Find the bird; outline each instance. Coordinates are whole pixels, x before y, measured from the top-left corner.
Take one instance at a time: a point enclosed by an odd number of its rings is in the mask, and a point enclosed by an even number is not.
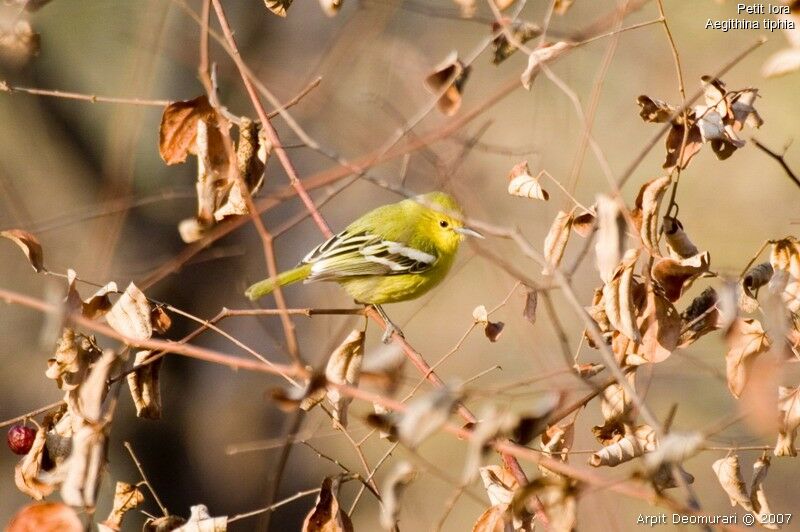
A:
[[[323,281],[337,281],[358,304],[374,306],[388,326],[382,340],[387,343],[395,332],[403,334],[391,321],[380,305],[411,300],[422,296],[441,282],[452,267],[461,242],[467,236],[484,238],[480,233],[464,225],[462,209],[454,197],[444,192],[435,191],[373,209],[310,251],[295,268],[255,283],[246,290],[245,295],[254,301],[274,291],[276,287],[301,281],[308,283]]]

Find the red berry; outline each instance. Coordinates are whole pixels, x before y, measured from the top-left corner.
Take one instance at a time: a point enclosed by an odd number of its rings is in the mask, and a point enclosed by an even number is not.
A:
[[[20,425],[16,425],[11,427],[8,432],[7,439],[9,447],[15,454],[24,455],[28,453],[32,446],[37,432],[32,428]]]

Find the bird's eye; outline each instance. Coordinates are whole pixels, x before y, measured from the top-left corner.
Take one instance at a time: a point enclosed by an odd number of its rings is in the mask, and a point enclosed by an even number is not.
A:
[[[440,227],[445,228],[447,228],[449,224],[448,223],[447,221],[443,220],[442,219],[439,223]]]

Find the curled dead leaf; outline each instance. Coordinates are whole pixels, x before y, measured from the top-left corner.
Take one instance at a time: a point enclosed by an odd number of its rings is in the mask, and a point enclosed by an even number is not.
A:
[[[677,301],[686,290],[690,287],[694,280],[709,271],[710,263],[710,256],[707,251],[685,259],[661,258],[656,260],[651,269],[651,277],[662,289],[667,299],[671,302]]]
[[[726,341],[728,345],[728,350],[726,354],[726,362],[728,387],[733,396],[738,398],[744,389],[754,362],[759,355],[769,350],[771,343],[759,321],[755,319],[746,319],[738,318],[728,330],[726,336]]]
[[[748,296],[755,299],[757,290],[761,287],[768,284],[772,278],[774,271],[772,265],[768,262],[764,262],[751,267],[746,273],[742,280],[742,285],[743,289]]]
[[[143,292],[135,284],[130,283],[122,295],[105,316],[108,323],[115,331],[129,338],[138,339],[149,339],[153,333],[150,304]]]
[[[776,456],[797,456],[797,451],[794,445],[800,425],[800,386],[794,388],[782,387],[778,387],[778,406],[780,414],[779,421],[780,425],[778,438],[773,453]]]
[[[532,177],[527,160],[514,166],[508,176],[509,183],[507,190],[510,195],[546,201],[549,201],[549,193],[543,189],[540,182],[541,172],[536,177]]]
[[[670,176],[665,176],[649,181],[642,186],[636,201],[636,205],[641,217],[640,236],[646,248],[654,256],[660,256],[658,245],[658,238],[659,234],[658,227],[658,216],[661,202],[665,193],[671,182]]]
[[[739,505],[747,511],[753,511],[753,507],[750,500],[741,472],[738,455],[732,454],[713,462],[712,467],[720,484],[728,496],[732,506]]]
[[[671,255],[678,258],[685,259],[699,254],[700,252],[697,247],[693,244],[684,230],[682,223],[676,218],[665,216],[663,219],[663,226],[667,244]]]
[[[525,305],[523,311],[523,316],[526,320],[532,324],[535,324],[536,318],[536,312],[538,304],[538,291],[534,289],[526,289],[526,294]]]
[[[42,247],[37,237],[31,233],[20,229],[11,229],[0,232],[0,236],[8,239],[15,243],[23,252],[27,258],[30,264],[37,273],[45,270],[43,263],[43,254]]]
[[[770,260],[774,273],[769,285],[771,291],[780,294],[789,312],[796,313],[800,310],[800,241],[794,237],[789,237],[776,241],[773,245]]]
[[[508,30],[511,34],[513,39],[510,42],[505,32],[499,33],[492,42],[493,56],[492,62],[496,65],[500,64],[518,50],[517,43],[524,44],[541,34],[540,27],[532,23],[525,21],[510,22]],[[497,33],[501,27],[497,21],[492,24],[492,30],[493,34]],[[503,23],[507,23],[504,19]]]
[[[127,381],[136,410],[137,417],[156,420],[161,418],[162,411],[159,380],[159,372],[163,359],[160,358],[154,362],[149,363],[127,375]],[[152,351],[138,351],[135,356],[134,367],[139,366],[150,357]]]
[[[444,61],[437,66],[431,74],[426,77],[425,84],[429,91],[440,96],[437,103],[438,110],[447,116],[452,116],[457,112],[461,105],[463,88],[468,78],[470,71],[470,67],[465,65],[459,60],[457,52],[453,51]]]
[[[554,220],[544,240],[544,257],[547,263],[542,272],[543,275],[549,275],[559,266],[564,254],[569,239],[574,213],[574,207],[570,212],[559,211]]]
[[[718,298],[717,293],[712,287],[708,287],[701,294],[696,297],[681,315],[681,334],[678,347],[686,347],[691,344],[702,336],[719,328],[719,313],[717,309],[717,304]]]
[[[631,460],[647,452],[651,452],[657,448],[657,439],[654,429],[648,425],[641,425],[630,431],[622,438],[592,454],[589,460],[589,464],[594,467],[607,466],[612,467]]]
[[[359,380],[363,356],[365,335],[363,331],[353,330],[331,355],[326,366],[325,377],[329,383],[344,384],[357,387]],[[338,423],[343,427],[347,427],[347,409],[353,398],[341,394],[337,388],[329,386],[326,393],[328,401],[331,403],[334,426]]]
[[[577,504],[578,486],[576,482],[562,477],[539,477],[516,491],[510,506],[514,517],[524,522],[528,522],[533,516],[535,507],[541,505],[548,520],[548,530],[568,532],[575,529],[577,518]]]
[[[204,122],[211,119],[215,120],[216,113],[205,95],[190,100],[173,102],[166,107],[162,115],[159,134],[159,153],[166,164],[171,165],[184,162],[190,153],[196,153],[196,142],[198,122]]]
[[[28,452],[15,467],[14,475],[17,488],[22,492],[37,500],[41,500],[55,490],[56,484],[40,478],[40,474],[44,468],[44,462],[47,451],[46,449],[47,431],[46,426],[41,426],[37,431],[33,444]]]
[[[574,217],[572,225],[572,229],[580,236],[583,238],[587,238],[594,230],[596,226],[596,216],[591,212],[588,211]]]
[[[564,41],[560,41],[555,43],[543,43],[537,48],[532,51],[528,58],[528,63],[526,69],[521,75],[521,83],[526,90],[530,90],[531,84],[540,69],[540,65],[558,58],[575,45]]]
[[[112,510],[106,520],[99,524],[98,527],[105,527],[106,530],[117,531],[121,530],[124,515],[129,511],[136,508],[144,502],[144,496],[140,490],[135,486],[127,483],[118,481],[115,486],[115,491]]]
[[[274,14],[280,17],[287,17],[287,11],[292,4],[293,0],[264,0],[265,6]]]
[[[628,249],[610,279],[603,287],[603,302],[606,315],[611,325],[621,333],[634,342],[641,342],[641,336],[636,325],[636,311],[634,299],[634,275],[633,271],[640,254],[639,249]]]
[[[353,532],[353,525],[347,513],[341,510],[339,503],[337,498],[340,480],[338,477],[326,477],[323,481],[319,494],[316,500],[314,508],[307,514],[302,527],[302,532]]]
[[[757,518],[757,522],[761,524],[764,528],[775,530],[781,528],[778,524],[770,522],[769,516],[773,514],[769,506],[763,484],[766,478],[770,465],[770,457],[765,453],[753,463],[753,476],[750,488],[750,499],[753,507],[753,511]]]
[[[598,225],[598,240],[595,246],[596,264],[601,279],[606,283],[610,281],[625,251],[626,223],[619,205],[614,199],[604,195],[598,195],[596,202]]]
[[[679,110],[679,109],[660,100],[651,98],[645,95],[640,95],[637,99],[637,103],[640,107],[640,116],[645,122],[656,123],[663,123],[668,122],[673,115]]]

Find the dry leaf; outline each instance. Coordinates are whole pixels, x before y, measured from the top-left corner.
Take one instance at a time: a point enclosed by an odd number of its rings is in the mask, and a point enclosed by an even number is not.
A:
[[[30,264],[37,273],[45,270],[43,263],[43,253],[41,245],[36,236],[26,231],[18,229],[11,229],[0,232],[0,236],[9,239],[19,246],[26,256]]]
[[[717,309],[717,305],[718,297],[716,292],[713,288],[709,287],[696,297],[681,315],[681,334],[678,347],[686,347],[702,336],[719,328],[719,313]]]
[[[708,272],[710,265],[710,256],[707,251],[685,259],[661,258],[656,260],[653,264],[651,274],[653,281],[659,284],[668,300],[672,302],[677,301],[681,296],[691,285],[695,279]]]
[[[572,225],[572,229],[581,237],[586,238],[594,231],[596,224],[596,216],[591,212],[588,211],[574,217]]]
[[[636,325],[636,310],[634,302],[634,268],[640,253],[638,249],[629,249],[623,256],[621,261],[614,272],[610,280],[603,286],[603,301],[605,312],[611,325],[621,333],[634,342],[641,342],[641,336]]]
[[[15,483],[18,489],[27,495],[37,500],[41,500],[53,492],[56,486],[52,483],[38,478],[43,469],[43,460],[45,459],[46,447],[47,431],[46,427],[41,426],[37,431],[33,444],[28,452],[15,467]]]
[[[528,165],[528,161],[526,160],[514,166],[508,176],[509,183],[507,190],[510,195],[546,201],[549,201],[549,193],[542,188],[540,181],[542,172],[535,177],[532,176]]]
[[[677,258],[688,258],[699,254],[700,252],[696,246],[692,242],[684,231],[682,223],[676,218],[665,216],[663,219],[663,226],[667,244],[671,255]]]
[[[210,104],[206,96],[202,95],[192,100],[173,102],[166,107],[162,115],[159,134],[159,153],[166,164],[171,165],[184,162],[190,153],[196,153],[196,142],[198,122],[205,122],[209,120],[216,120],[216,112]]]
[[[518,487],[518,483],[513,474],[503,467],[495,465],[481,467],[479,470],[482,481],[490,502],[494,506],[506,506],[512,501],[514,493]]]
[[[536,318],[536,313],[538,302],[538,291],[534,289],[526,289],[526,295],[525,306],[523,310],[523,317],[532,324],[535,324]]]
[[[6,532],[84,532],[84,526],[74,509],[60,502],[46,502],[26,505],[13,516],[7,525]]]
[[[773,275],[774,271],[773,267],[768,261],[751,267],[746,273],[742,280],[742,286],[745,293],[751,298],[755,298],[757,290],[761,287],[769,283]]]
[[[635,364],[647,362],[656,363],[666,360],[677,347],[680,339],[682,328],[682,319],[673,305],[657,292],[653,290],[651,286],[647,292],[646,307],[639,311],[640,316],[636,321],[641,340],[641,344],[630,342],[625,351],[628,356],[625,360],[627,364]]]
[[[768,516],[773,514],[769,506],[764,489],[763,485],[770,466],[770,458],[765,453],[754,462],[753,467],[753,476],[750,488],[750,499],[753,507],[753,511],[757,518],[757,522],[761,524],[764,528],[775,530],[780,528],[779,524],[769,522]]]
[[[108,323],[115,331],[129,338],[136,339],[149,339],[153,333],[153,329],[151,321],[151,308],[149,302],[143,292],[134,284],[130,283],[122,295],[105,316]]]
[[[190,517],[187,522],[177,528],[171,529],[175,532],[226,532],[227,528],[227,516],[217,517],[211,517],[206,505],[201,504],[190,507]]]
[[[565,463],[569,460],[569,452],[573,444],[575,432],[575,417],[573,420],[565,424],[560,424],[549,426],[541,436],[540,449],[552,458],[559,460]],[[559,476],[559,474],[555,473],[543,466],[539,465],[538,468],[543,476]]]
[[[547,263],[542,272],[543,275],[548,275],[560,265],[570,234],[570,230],[575,209],[574,208],[568,212],[559,211],[554,220],[544,241],[544,257]]]
[[[473,526],[472,532],[505,532],[507,523],[510,519],[510,515],[507,509],[507,505],[496,505],[490,507],[481,514]]]
[[[716,461],[711,465],[716,475],[720,484],[728,496],[732,506],[739,505],[747,511],[754,511],[744,482],[740,468],[738,455],[733,454]]]
[[[363,331],[353,330],[339,347],[331,354],[326,367],[325,376],[329,383],[350,385],[354,387],[358,386],[360,372],[363,356],[365,335]],[[327,386],[327,398],[333,406],[332,413],[334,424],[339,423],[343,427],[347,427],[347,408],[353,398],[342,395],[336,387]]]
[[[173,532],[187,521],[183,517],[172,515],[155,518],[148,518],[143,525],[142,532]],[[197,532],[196,530],[192,532]]]
[[[514,517],[526,523],[535,513],[531,507],[534,500],[539,501],[548,520],[547,530],[555,532],[570,532],[576,528],[577,510],[577,486],[575,482],[561,477],[541,477],[531,481],[516,492],[510,506]]]
[[[521,76],[521,83],[526,90],[530,90],[531,84],[538,72],[541,64],[558,58],[565,52],[573,47],[574,44],[562,41],[554,43],[542,43],[542,45],[532,51],[528,58],[528,64]]]
[[[149,363],[127,375],[127,381],[136,410],[137,417],[156,420],[161,418],[162,411],[159,380],[159,372],[163,359],[159,358],[156,362]],[[138,351],[135,356],[134,367],[138,366],[148,359],[152,351]]]
[[[488,323],[488,311],[484,305],[479,305],[473,309],[472,316],[476,323],[480,324],[484,324]]]
[[[565,15],[570,8],[574,2],[574,0],[554,0],[553,9],[554,12],[559,15]]]
[[[605,369],[605,365],[598,363],[590,363],[578,364],[576,363],[571,367],[580,378],[587,379],[597,375]]]
[[[463,88],[468,78],[470,71],[470,67],[464,65],[458,58],[457,52],[453,51],[445,60],[434,69],[433,73],[426,77],[425,84],[429,91],[440,96],[437,102],[438,109],[447,116],[452,116],[457,112],[461,105]]]
[[[292,3],[293,0],[264,0],[265,6],[274,14],[280,17],[287,17],[287,11]]]
[[[84,382],[89,368],[102,354],[94,339],[78,334],[77,336],[72,328],[64,328],[60,339],[58,340],[54,357],[48,360],[48,365],[45,375],[49,378],[55,380],[59,388],[66,391],[75,390]]]
[[[99,289],[87,299],[83,300],[78,293],[76,285],[77,275],[74,270],[68,269],[67,275],[68,285],[66,300],[67,307],[74,312],[79,312],[85,317],[89,319],[95,319],[104,315],[112,306],[109,294],[119,292],[115,282],[110,282]]]
[[[117,481],[115,488],[115,492],[113,504],[113,508],[106,520],[98,525],[98,529],[102,532],[109,530],[117,531],[121,530],[124,514],[140,505],[144,502],[144,496],[140,490],[135,486],[127,483]]]
[[[775,456],[798,456],[794,444],[800,424],[800,387],[790,388],[782,386],[778,388],[778,404],[780,415],[780,426],[779,433],[775,448],[773,452]]]
[[[668,122],[673,115],[678,111],[678,108],[670,105],[663,101],[651,98],[645,95],[641,95],[637,98],[637,102],[640,107],[640,116],[645,122],[656,123],[663,123]]]
[[[657,446],[657,441],[654,429],[648,425],[639,425],[623,438],[605,447],[591,455],[589,462],[592,467],[608,466],[612,467],[631,460],[646,453],[655,450]]]
[[[524,44],[541,34],[541,29],[536,25],[526,21],[517,21],[510,24],[508,30],[513,38],[511,43],[504,32],[499,33],[492,42],[492,46],[494,54],[492,62],[496,65],[504,61],[514,53],[517,49],[517,43]],[[492,33],[495,34],[499,31],[501,27],[499,23],[495,21],[492,25]],[[504,19],[503,24],[507,23]]]
[[[403,492],[408,485],[416,477],[416,472],[409,462],[401,462],[390,472],[385,481],[381,492],[383,499],[381,508],[380,521],[382,527],[387,530],[393,530],[397,525],[399,517],[401,500]]]
[[[772,292],[780,294],[790,313],[797,313],[800,309],[800,241],[793,237],[788,237],[774,243],[769,261],[774,270],[774,274],[769,284]]]
[[[314,507],[307,515],[303,523],[302,532],[353,532],[353,525],[347,513],[341,510],[337,498],[339,485],[339,481],[338,477],[326,477],[323,481],[320,492],[318,496]]]
[[[646,249],[654,256],[660,256],[658,245],[658,216],[661,203],[663,196],[672,181],[669,175],[651,180],[643,185],[636,201],[636,206],[641,214],[641,220],[640,235]]]
[[[487,338],[492,342],[496,342],[499,338],[503,331],[505,326],[503,322],[488,322],[484,328],[484,333]]]
[[[755,319],[744,319],[738,318],[725,335],[728,348],[726,355],[726,362],[728,386],[733,396],[738,398],[744,389],[752,366],[757,356],[769,350],[771,343],[759,321]]]
[[[596,199],[598,224],[598,240],[595,246],[596,258],[596,265],[602,280],[606,283],[610,281],[620,261],[625,250],[625,239],[626,223],[618,203],[610,197],[600,194]]]

